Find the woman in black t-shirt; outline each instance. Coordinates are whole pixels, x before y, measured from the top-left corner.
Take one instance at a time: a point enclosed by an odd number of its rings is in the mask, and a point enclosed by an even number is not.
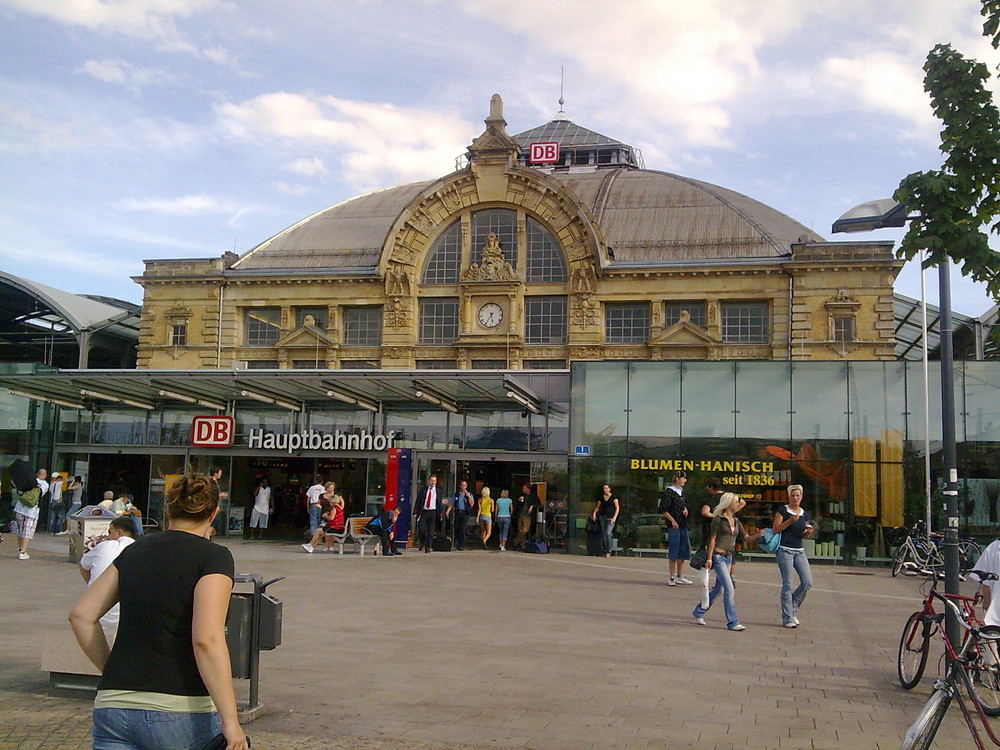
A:
[[[613,493],[611,486],[606,483],[602,487],[602,492],[597,501],[591,515],[592,519],[600,522],[602,535],[602,557],[609,558],[613,546],[612,532],[620,510],[620,501]]]
[[[247,750],[248,744],[238,719],[224,628],[234,576],[234,562],[229,550],[208,540],[219,509],[218,486],[204,475],[188,474],[170,488],[167,499],[168,530],[132,543],[84,594],[70,613],[70,622],[83,651],[102,672],[93,713],[93,750],[172,748],[178,750],[202,748],[222,730],[228,750]],[[98,619],[117,602],[121,602],[119,630],[111,650]]]

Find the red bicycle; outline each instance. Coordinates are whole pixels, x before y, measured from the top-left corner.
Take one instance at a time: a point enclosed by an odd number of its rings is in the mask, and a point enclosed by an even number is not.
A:
[[[981,602],[981,596],[978,591],[973,597],[938,593],[936,576],[924,583],[927,588],[923,609],[912,614],[906,622],[900,641],[897,659],[897,672],[901,686],[909,691],[920,682],[927,663],[931,638],[939,630],[944,640],[946,653],[952,650],[944,625],[944,613],[936,612],[934,604],[935,597],[953,604],[967,626],[981,628],[983,624],[976,615],[976,608]],[[970,673],[984,711],[990,716],[1000,716],[1000,662],[996,641],[979,639],[969,657]],[[985,580],[994,578],[993,574],[971,571]],[[972,631],[968,627],[964,631],[962,646]]]

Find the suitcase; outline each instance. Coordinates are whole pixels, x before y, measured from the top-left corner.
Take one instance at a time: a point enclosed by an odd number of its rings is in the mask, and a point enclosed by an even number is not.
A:
[[[35,477],[36,473],[27,462],[21,459],[17,459],[9,466],[9,470],[13,484],[18,491],[22,493],[38,486]]]
[[[450,537],[441,535],[435,535],[432,541],[431,547],[434,552],[448,552],[452,551],[452,540]]]
[[[548,545],[543,541],[536,541],[530,540],[525,542],[524,549],[525,553],[548,554]]]
[[[599,533],[586,532],[586,548],[588,556],[602,556],[602,535]]]

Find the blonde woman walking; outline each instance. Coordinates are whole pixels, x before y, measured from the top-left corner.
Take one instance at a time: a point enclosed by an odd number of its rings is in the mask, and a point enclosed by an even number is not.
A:
[[[479,502],[478,521],[480,529],[482,542],[484,551],[487,547],[487,541],[490,537],[492,533],[492,518],[494,511],[495,504],[491,496],[491,491],[489,487],[483,487]]]

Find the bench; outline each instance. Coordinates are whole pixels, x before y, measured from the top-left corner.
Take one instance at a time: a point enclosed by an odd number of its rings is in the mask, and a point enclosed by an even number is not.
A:
[[[377,535],[373,534],[365,528],[372,517],[367,515],[362,516],[353,516],[349,518],[345,528],[348,532],[351,538],[359,548],[359,555],[364,556],[366,546],[370,543],[374,542],[373,549],[373,555],[378,555],[380,552],[380,539]]]
[[[640,548],[635,547],[627,549],[629,554],[641,558],[645,554],[662,555],[666,556],[668,553],[668,549],[664,548]]]

